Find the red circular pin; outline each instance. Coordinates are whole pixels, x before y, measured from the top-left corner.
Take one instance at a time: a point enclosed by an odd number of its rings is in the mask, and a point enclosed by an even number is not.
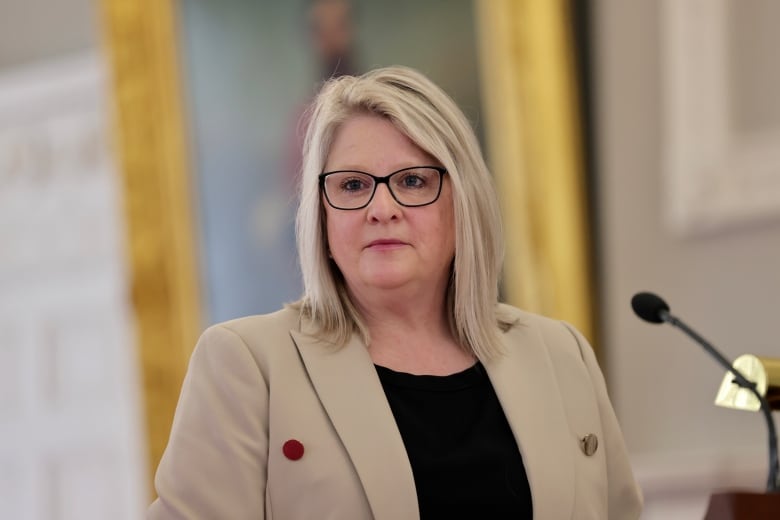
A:
[[[284,455],[289,459],[294,461],[301,459],[304,453],[304,448],[303,444],[299,441],[294,439],[290,439],[284,443],[282,450]]]

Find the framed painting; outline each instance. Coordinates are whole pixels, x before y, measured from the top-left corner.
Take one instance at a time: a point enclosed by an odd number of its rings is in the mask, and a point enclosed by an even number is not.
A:
[[[591,284],[577,94],[566,1],[538,2],[527,0],[396,0],[296,0],[156,1],[103,0],[101,4],[115,101],[116,135],[124,184],[132,294],[143,379],[150,470],[154,470],[165,447],[188,358],[204,325],[244,315],[273,311],[302,294],[294,242],[295,189],[302,134],[301,117],[321,83],[330,77],[398,63],[418,69],[442,87],[461,107],[482,140],[499,187],[506,230],[507,257],[503,287],[505,300],[527,309],[566,319],[592,337]]]

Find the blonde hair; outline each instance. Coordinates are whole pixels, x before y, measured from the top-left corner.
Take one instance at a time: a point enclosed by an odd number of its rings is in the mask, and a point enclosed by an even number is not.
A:
[[[318,176],[323,171],[336,130],[353,115],[367,113],[384,117],[423,150],[438,160],[447,171],[452,184],[456,251],[445,301],[450,330],[460,346],[485,361],[500,353],[499,329],[507,330],[511,323],[497,315],[498,281],[503,259],[503,244],[500,215],[493,183],[470,124],[451,98],[422,74],[410,68],[395,66],[373,70],[359,77],[345,76],[327,81],[319,92],[311,111],[303,149],[301,198],[296,220],[297,242],[304,287],[304,297],[294,304],[337,344],[344,344],[356,330],[368,345],[370,338],[364,322],[349,296],[343,276],[336,265],[329,259],[324,214]]]

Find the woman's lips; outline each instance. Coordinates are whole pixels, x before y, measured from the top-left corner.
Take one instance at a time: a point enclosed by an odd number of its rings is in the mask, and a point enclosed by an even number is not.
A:
[[[385,250],[394,249],[408,245],[404,242],[396,239],[380,239],[372,241],[368,244],[367,249],[378,250]]]

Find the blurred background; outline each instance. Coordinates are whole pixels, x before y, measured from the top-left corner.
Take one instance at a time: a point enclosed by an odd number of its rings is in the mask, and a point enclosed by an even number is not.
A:
[[[700,349],[673,330],[640,322],[628,306],[634,292],[650,289],[664,296],[677,313],[733,358],[745,352],[780,358],[775,322],[780,314],[780,64],[776,58],[780,4],[772,0],[395,0],[268,0],[178,1],[0,0],[0,519],[140,519],[153,496],[152,475],[166,441],[186,362],[199,333],[209,324],[248,314],[269,312],[298,297],[301,289],[294,243],[293,218],[303,114],[323,79],[392,64],[409,65],[427,74],[456,100],[473,124],[500,189],[508,249],[502,293],[507,302],[573,322],[587,333],[598,353],[646,501],[645,519],[702,518],[710,493],[720,489],[764,489],[767,435],[760,415],[717,408],[712,403],[724,373]]]

